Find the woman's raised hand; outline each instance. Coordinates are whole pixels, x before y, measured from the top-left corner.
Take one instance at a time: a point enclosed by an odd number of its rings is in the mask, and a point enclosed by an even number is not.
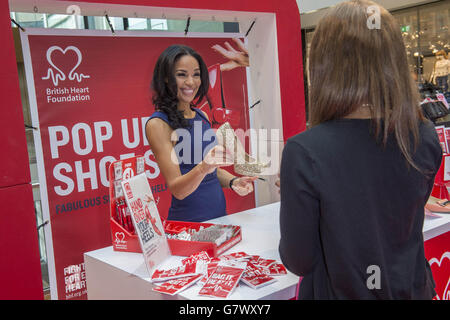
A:
[[[228,41],[224,43],[225,48],[220,45],[216,44],[211,48],[220,54],[225,58],[229,60],[229,61],[220,65],[221,71],[229,71],[235,68],[240,67],[249,67],[249,56],[248,51],[243,42],[238,38],[233,38],[233,40],[237,46],[238,50],[234,49]]]

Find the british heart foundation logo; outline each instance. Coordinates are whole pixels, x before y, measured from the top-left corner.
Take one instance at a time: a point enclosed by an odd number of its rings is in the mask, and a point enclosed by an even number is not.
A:
[[[46,56],[47,61],[50,65],[47,71],[47,75],[41,78],[43,80],[50,80],[53,82],[54,86],[58,86],[60,82],[68,80],[71,81],[76,81],[79,83],[83,81],[83,79],[90,78],[90,75],[86,75],[81,73],[76,72],[78,68],[82,62],[82,56],[81,52],[77,47],[73,46],[69,46],[64,49],[58,46],[52,46],[47,49]],[[64,57],[64,65],[58,64],[62,61],[58,58],[58,63],[56,62],[55,57],[56,54],[62,54]],[[72,51],[76,55],[70,54]],[[68,74],[65,73],[68,71]]]

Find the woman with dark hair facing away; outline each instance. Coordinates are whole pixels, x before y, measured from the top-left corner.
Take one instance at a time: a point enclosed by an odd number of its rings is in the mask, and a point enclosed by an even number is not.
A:
[[[162,52],[156,63],[152,80],[153,100],[156,110],[150,117],[146,124],[146,135],[159,168],[172,195],[172,200],[168,215],[168,220],[189,221],[199,222],[219,217],[226,214],[226,203],[222,188],[230,187],[239,195],[244,196],[253,191],[252,181],[257,177],[236,177],[219,167],[233,164],[232,154],[217,143],[215,134],[206,115],[200,110],[194,107],[196,102],[200,102],[207,93],[209,86],[208,70],[201,56],[191,48],[183,45],[172,45]]]
[[[318,24],[310,48],[310,62],[309,129],[287,140],[283,151],[280,172],[280,188],[281,200],[280,219],[281,237],[279,250],[282,261],[290,271],[301,276],[298,299],[431,299],[435,296],[434,283],[429,265],[424,255],[423,233],[424,207],[432,190],[435,175],[441,163],[442,153],[434,127],[420,112],[418,92],[410,75],[405,49],[399,27],[390,13],[375,3],[368,1],[350,1],[337,4]]]

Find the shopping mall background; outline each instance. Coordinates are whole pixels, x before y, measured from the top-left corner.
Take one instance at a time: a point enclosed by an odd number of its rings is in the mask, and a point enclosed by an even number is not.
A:
[[[412,72],[418,75],[418,81],[424,81],[429,80],[435,60],[435,52],[442,49],[450,53],[450,0],[439,1],[391,0],[377,1],[392,13],[400,25],[407,51],[409,64]],[[42,214],[36,164],[36,159],[25,77],[25,73],[18,26],[11,22],[14,39],[23,110],[23,114],[28,150],[35,215],[42,275],[42,284],[45,298],[50,297],[49,289],[46,251],[43,228],[45,224]],[[40,1],[9,0],[10,17],[24,28],[52,28],[109,30],[110,28],[104,16],[76,16],[51,13],[43,13],[37,4]],[[319,1],[311,0],[303,1],[297,0],[301,18],[302,54],[304,67],[304,76],[306,108],[307,114],[307,92],[308,76],[306,71],[309,57],[308,50],[317,23],[329,7],[341,1],[325,0]],[[179,32],[183,32],[186,26],[186,20],[143,18],[129,16],[125,17],[109,17],[115,30],[137,30]],[[244,31],[238,22],[232,21],[226,22],[193,20],[190,24],[190,31],[195,32],[235,33]],[[3,4],[1,9],[5,10],[9,7]],[[276,201],[277,197],[267,200],[271,202]],[[2,224],[6,214],[2,212]],[[2,259],[1,263],[8,263]],[[24,210],[31,209],[25,206]]]
[[[417,79],[417,81],[423,83],[430,80],[436,59],[434,54],[443,49],[448,55],[450,52],[450,33],[449,29],[450,21],[450,1],[428,1],[386,0],[384,1],[375,1],[388,9],[395,18],[400,26],[407,52],[408,62],[412,73]],[[341,1],[326,0],[328,1],[303,1],[300,5],[301,17],[304,69],[306,104],[307,102],[307,88],[308,78],[307,72],[308,57],[309,59],[308,51],[314,32],[315,26],[322,16],[326,13],[328,9],[325,5],[332,5]],[[450,121],[450,115],[439,120],[442,121]]]

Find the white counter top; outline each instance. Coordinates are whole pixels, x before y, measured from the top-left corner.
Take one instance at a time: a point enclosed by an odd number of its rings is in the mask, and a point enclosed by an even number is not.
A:
[[[89,299],[211,299],[197,295],[200,288],[197,284],[173,297],[152,291],[154,285],[150,282],[148,273],[141,253],[115,252],[111,246],[84,254]],[[279,222],[279,202],[208,221],[217,224],[229,224],[242,226],[242,241],[230,249],[226,253],[244,251],[249,254],[259,255],[267,259],[274,259],[281,262],[278,251],[278,246],[280,237]],[[287,299],[294,298],[298,277],[288,271],[287,275],[277,277],[277,282],[262,288],[255,290],[241,283],[234,291],[229,298],[234,300],[281,299]],[[438,214],[439,217],[425,217],[423,232],[425,241],[450,231],[450,214]],[[179,265],[184,257],[172,256],[159,268],[168,268]]]

